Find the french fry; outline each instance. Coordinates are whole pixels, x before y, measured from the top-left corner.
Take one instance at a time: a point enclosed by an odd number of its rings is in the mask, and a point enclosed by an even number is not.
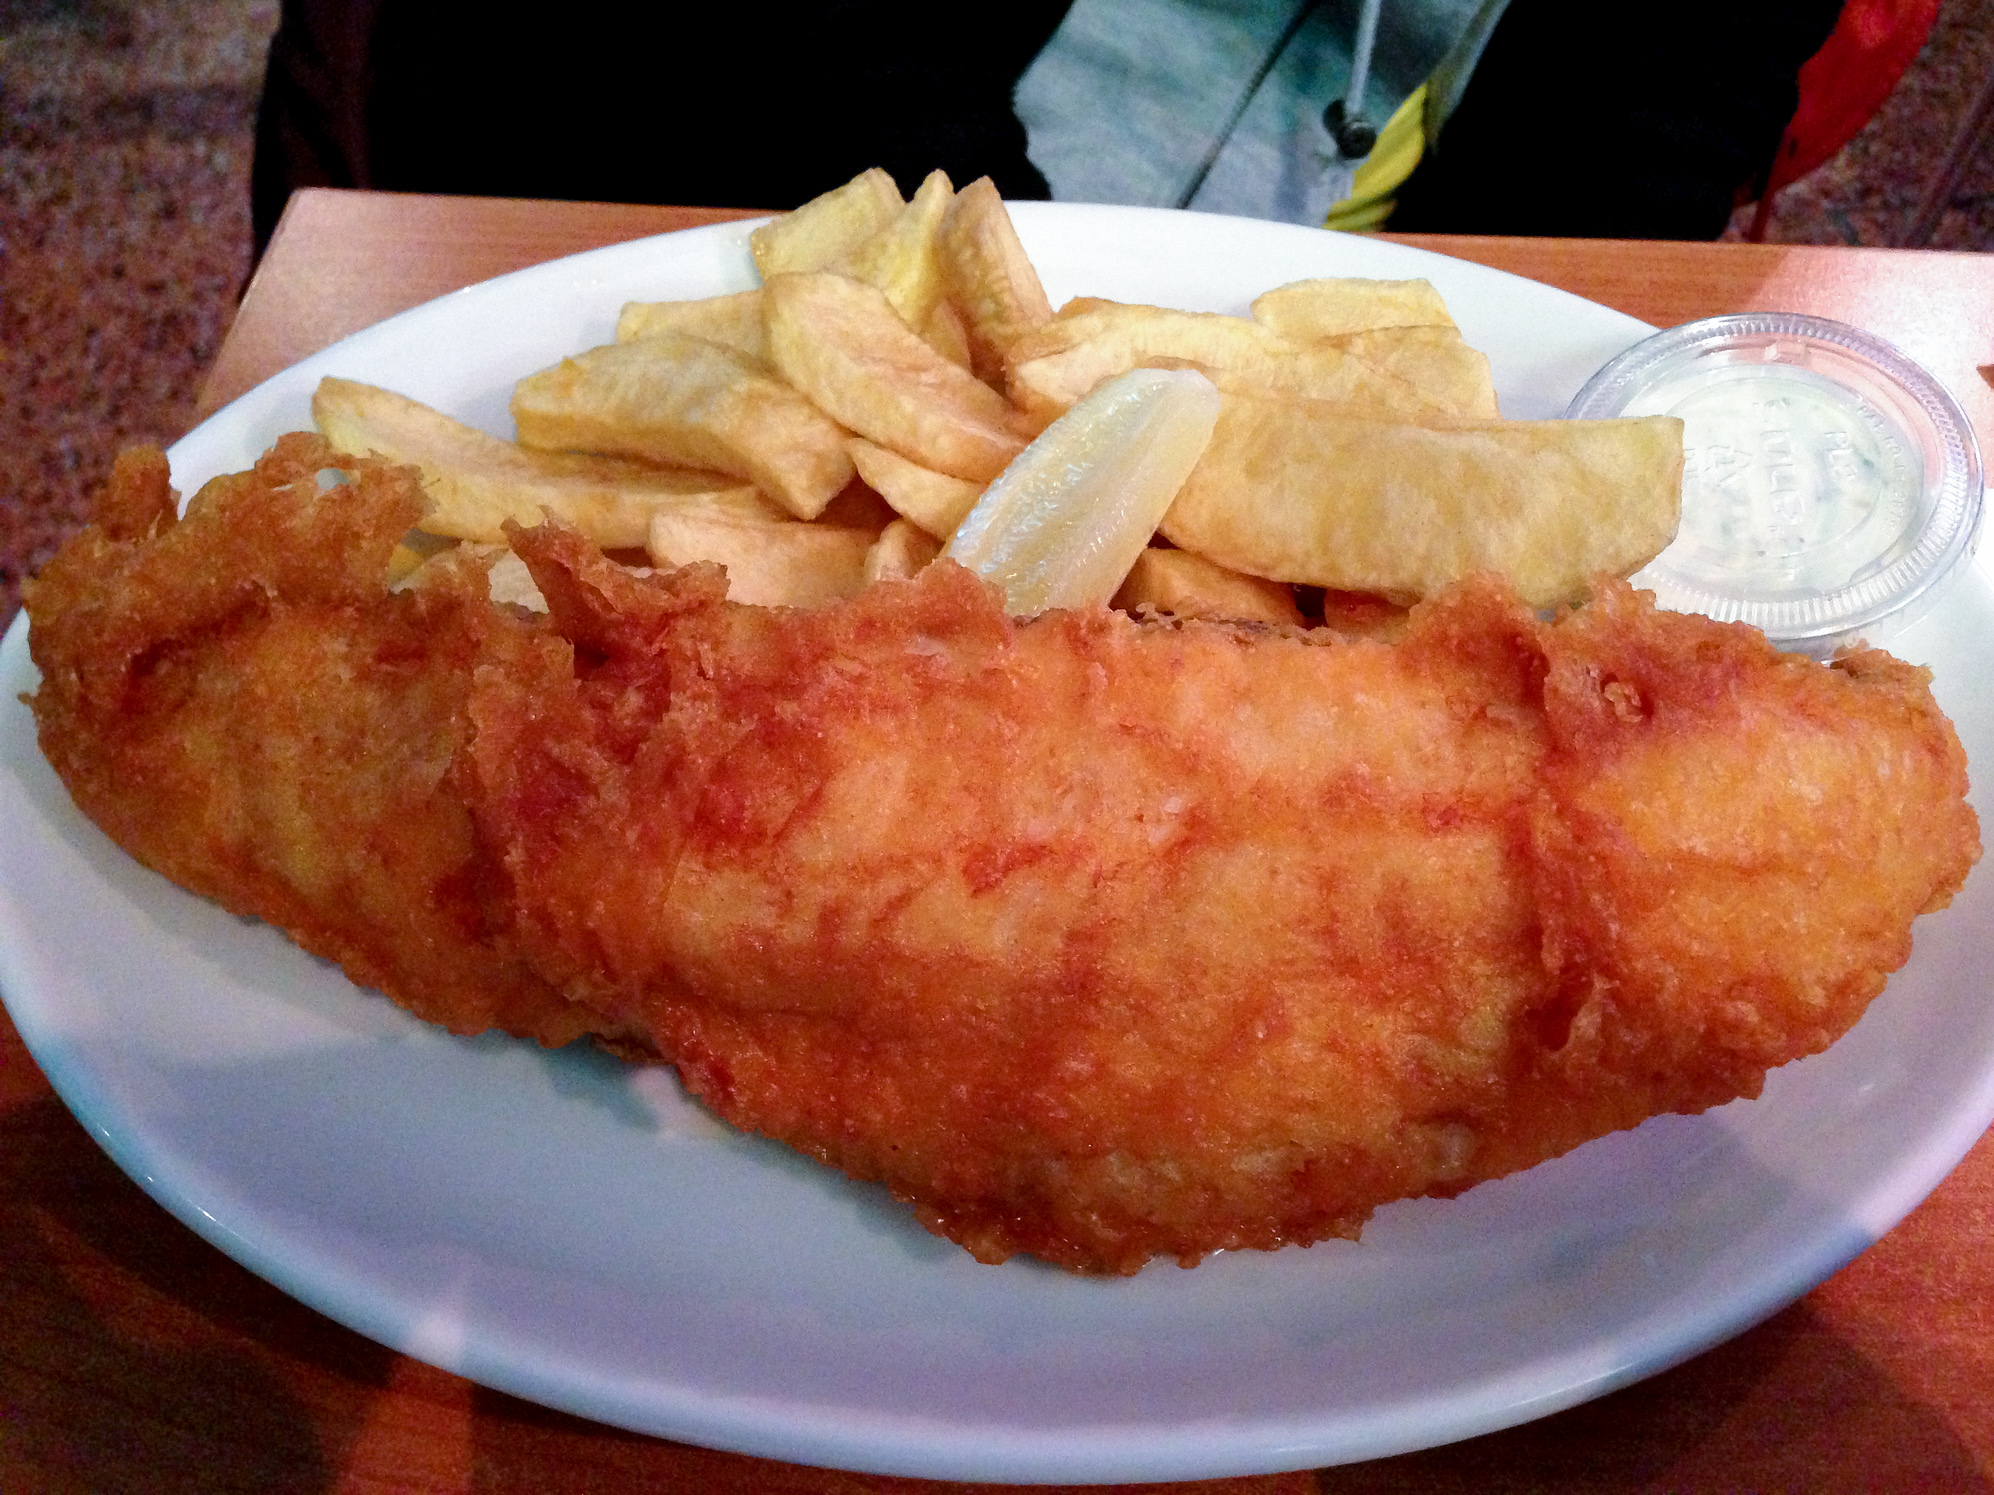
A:
[[[977,483],[994,478],[1025,445],[1012,426],[1013,412],[1003,397],[931,348],[905,324],[878,289],[840,275],[816,273],[773,276],[764,287],[771,358],[784,377],[844,427],[928,468]]]
[[[960,314],[946,298],[937,301],[926,321],[919,330],[924,341],[950,361],[960,367],[970,370],[973,361],[965,324]]]
[[[508,548],[493,556],[487,575],[489,594],[493,602],[521,607],[536,613],[547,613],[548,606],[524,561]]]
[[[1140,554],[1112,601],[1112,606],[1131,613],[1144,606],[1178,617],[1252,621],[1278,625],[1301,626],[1304,620],[1290,586],[1233,571],[1188,551],[1151,546]]]
[[[1478,569],[1502,573],[1530,606],[1549,606],[1578,597],[1596,573],[1628,574],[1653,557],[1672,539],[1678,521],[1682,447],[1682,422],[1666,417],[1602,421],[1497,422],[1442,428],[1360,419],[1316,402],[1228,391],[1210,444],[1160,524],[1169,541],[1229,568],[1274,580],[1381,594],[1399,603],[1425,598]]]
[[[1401,626],[1405,606],[1478,567],[1498,570],[1539,606],[1576,596],[1596,571],[1633,571],[1674,533],[1681,432],[1664,422],[1501,423],[1487,357],[1468,346],[1429,281],[1320,277],[1267,291],[1242,318],[1075,297],[1055,314],[1000,196],[987,177],[958,190],[937,170],[906,200],[888,174],[875,168],[757,229],[749,242],[764,285],[729,297],[626,305],[613,349],[597,349],[520,383],[513,404],[526,457],[581,451],[711,468],[758,485],[752,503],[665,503],[643,522],[646,545],[660,565],[712,559],[730,568],[730,596],[770,604],[815,605],[876,579],[914,575],[942,544],[962,545],[980,499],[1027,443],[1105,382],[1141,369],[1198,371],[1219,391],[1217,430],[1160,523],[1168,546],[1140,551],[1114,599],[1120,607],[1294,625],[1304,619],[1293,586],[1323,587],[1322,621],[1348,634],[1385,637]]]
[[[469,561],[483,569],[504,547],[452,540],[411,531],[408,537],[396,547],[391,559],[388,587],[391,592],[414,590],[428,585],[447,568],[455,568]]]
[[[985,176],[958,191],[937,237],[937,251],[949,300],[962,315],[971,356],[970,366],[980,378],[997,386],[1002,384],[1011,346],[1020,335],[1052,319],[1050,303],[995,186]]]
[[[757,268],[764,278],[783,273],[820,270],[835,263],[893,220],[905,203],[891,175],[876,167],[757,228],[750,235],[750,250]]]
[[[504,543],[463,542],[435,540],[431,543],[442,548],[409,551],[419,563],[389,585],[391,590],[423,589],[444,573],[469,568],[483,572],[487,590],[492,602],[521,607],[533,612],[546,613],[549,607],[524,562]]]
[[[616,341],[623,342],[662,332],[678,332],[721,344],[765,363],[768,357],[760,289],[694,300],[625,304],[616,327]]]
[[[940,542],[912,522],[901,518],[887,526],[867,552],[864,568],[865,583],[883,580],[908,580],[931,563],[941,551]]]
[[[385,580],[390,590],[400,589],[431,559],[443,551],[455,547],[457,542],[451,539],[432,535],[424,531],[412,530],[397,544],[391,553]]]
[[[854,475],[842,428],[808,399],[739,352],[680,333],[662,333],[595,348],[519,382],[511,405],[522,445],[545,450],[588,452],[704,467],[748,479],[797,518],[814,519]]]
[[[315,390],[312,405],[315,424],[337,450],[358,455],[376,455],[418,468],[429,509],[418,525],[427,533],[489,544],[503,544],[502,524],[509,519],[531,526],[550,516],[571,524],[605,549],[643,545],[652,513],[663,507],[695,501],[730,506],[747,513],[781,513],[751,486],[713,471],[647,466],[611,457],[574,455],[526,449],[463,424],[402,395],[353,381],[326,377]]]
[[[955,194],[946,173],[938,170],[930,173],[912,199],[884,226],[829,268],[880,289],[911,330],[924,330],[943,294],[943,279],[936,251],[936,234]]]
[[[1354,412],[1389,418],[1449,420],[1452,414],[1404,379],[1325,342],[1297,344],[1246,318],[1098,301],[1066,314],[1015,341],[1008,386],[1013,402],[1035,426],[1047,425],[1102,380],[1136,367],[1176,361],[1230,374],[1234,383],[1340,404]]]
[[[852,437],[846,445],[861,478],[899,514],[939,540],[946,540],[972,509],[986,486],[933,471],[861,437]]]
[[[1455,326],[1438,292],[1425,279],[1383,280],[1348,277],[1329,277],[1290,283],[1262,294],[1251,304],[1253,319],[1289,338],[1302,342],[1378,328],[1424,325]]]
[[[1058,321],[1085,315],[1092,312],[1109,310],[1130,304],[1115,301],[1109,298],[1086,296],[1072,297],[1054,312],[1052,320]]]
[[[1469,346],[1454,327],[1411,326],[1375,329],[1324,340],[1368,364],[1407,381],[1431,401],[1454,414],[1467,419],[1492,420],[1501,417],[1487,355]]]
[[[765,606],[813,607],[856,593],[867,583],[866,561],[876,537],[870,530],[823,524],[751,520],[712,511],[685,510],[659,513],[652,521],[647,548],[656,567],[673,568],[706,560],[727,567],[729,600]]]

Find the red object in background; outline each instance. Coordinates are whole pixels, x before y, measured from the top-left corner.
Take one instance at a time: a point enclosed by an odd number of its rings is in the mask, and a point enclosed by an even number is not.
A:
[[[1779,143],[1748,237],[1755,242],[1762,239],[1774,197],[1780,189],[1829,160],[1873,116],[1921,48],[1936,18],[1940,0],[1848,0],[1824,46],[1800,68],[1798,106]]]

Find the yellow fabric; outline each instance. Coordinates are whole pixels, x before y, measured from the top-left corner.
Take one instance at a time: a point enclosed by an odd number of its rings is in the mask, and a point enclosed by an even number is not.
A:
[[[1424,112],[1427,87],[1423,82],[1395,111],[1378,136],[1374,149],[1355,172],[1351,195],[1330,208],[1324,227],[1355,232],[1371,231],[1382,226],[1396,204],[1392,195],[1417,167],[1425,148]]]

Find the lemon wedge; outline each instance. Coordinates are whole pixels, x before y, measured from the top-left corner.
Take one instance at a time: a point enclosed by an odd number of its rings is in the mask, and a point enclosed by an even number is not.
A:
[[[1221,398],[1212,382],[1194,370],[1135,369],[1100,384],[1052,424],[993,481],[951,538],[944,554],[999,585],[1013,615],[1032,615],[1053,608],[1105,605],[1117,591],[1211,439]]]

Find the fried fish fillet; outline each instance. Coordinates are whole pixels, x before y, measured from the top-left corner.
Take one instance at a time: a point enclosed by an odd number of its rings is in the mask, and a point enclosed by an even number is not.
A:
[[[543,973],[650,1037],[716,1112],[900,1194],[929,1226],[991,1262],[1020,1251],[1083,1270],[1132,1271],[1148,1259],[1353,1235],[1380,1202],[1458,1191],[1661,1112],[1697,1110],[1758,1091],[1767,1069],[1824,1047],[1849,1027],[1909,953],[1912,918],[1946,903],[1979,853],[1961,747],[1918,670],[1869,650],[1829,667],[1774,652],[1756,631],[1665,612],[1618,583],[1553,625],[1486,579],[1415,611],[1398,644],[1075,610],[1017,624],[969,573],[946,566],[807,615],[728,606],[713,574],[629,578],[567,533],[514,534],[554,612],[555,631],[509,637],[477,680],[468,753],[479,825],[512,876],[517,938]]]
[[[394,470],[359,463],[345,488],[319,491],[324,451],[300,436],[169,523],[170,503],[112,499],[103,528],[54,561],[30,595],[43,746],[83,808],[142,860],[233,908],[262,915],[430,1019],[557,1040],[585,1033],[652,1046],[723,1117],[893,1190],[931,1227],[991,1262],[1021,1251],[1088,1272],[1353,1234],[1381,1202],[1461,1190],[1648,1117],[1756,1094],[1768,1069],[1833,1042],[1909,954],[1912,919],[1949,901],[1980,852],[1962,750],[1918,670],[1868,650],[1826,667],[1774,652],[1754,630],[1663,612],[1617,583],[1552,624],[1485,579],[1414,610],[1395,641],[1080,611],[1014,622],[981,583],[947,563],[810,613],[729,605],[717,567],[639,577],[554,526],[512,535],[552,612],[536,621],[491,604],[468,564],[396,595],[380,579],[414,500]]]
[[[390,551],[423,510],[414,470],[336,456],[316,436],[286,436],[252,471],[210,483],[178,521],[164,456],[153,450],[121,457],[93,526],[57,554],[28,588],[31,652],[43,678],[33,701],[41,747],[81,809],[134,857],[188,888],[285,929],[303,947],[338,962],[356,982],[385,990],[426,1019],[468,1034],[496,1026],[554,1044],[609,1026],[538,976],[504,944],[510,910],[494,897],[504,879],[476,839],[459,769],[473,669],[490,631],[519,624],[489,603],[481,571],[440,569],[433,587],[391,595],[385,585]],[[321,488],[334,466],[353,468],[353,482]]]

